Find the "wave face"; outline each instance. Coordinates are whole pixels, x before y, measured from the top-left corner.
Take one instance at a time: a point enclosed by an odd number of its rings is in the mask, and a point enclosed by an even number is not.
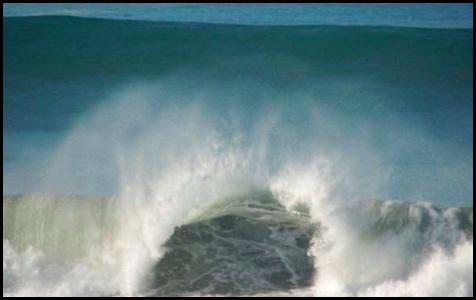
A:
[[[472,44],[472,29],[425,29],[378,27],[292,26],[241,26],[108,20],[65,17],[4,18],[4,99],[3,296],[122,296],[225,295],[404,296],[473,296]]]
[[[118,191],[116,163],[107,155],[98,160],[101,176],[80,187],[42,182],[44,177],[29,169],[47,169],[49,157],[81,120],[109,103],[116,113],[103,118],[129,118],[129,123],[139,130],[139,121],[133,116],[119,116],[118,110],[125,97],[136,97],[137,108],[129,108],[139,114],[148,105],[149,113],[193,105],[201,107],[223,134],[251,136],[259,123],[277,122],[268,140],[282,145],[295,138],[304,145],[299,149],[331,148],[360,142],[358,153],[370,144],[382,158],[378,168],[392,174],[385,195],[367,195],[373,197],[459,202],[465,206],[472,197],[472,169],[467,162],[472,160],[472,48],[472,29],[422,29],[379,27],[285,26],[237,26],[107,20],[64,17],[26,17],[21,18],[5,18],[4,77],[4,136],[9,141],[4,147],[4,155],[6,180],[4,186],[6,193],[50,192],[112,194]],[[78,172],[68,172],[76,183],[87,180],[89,171],[76,165]]]

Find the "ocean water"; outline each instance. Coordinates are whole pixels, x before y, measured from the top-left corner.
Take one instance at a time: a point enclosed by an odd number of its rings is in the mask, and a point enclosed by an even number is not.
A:
[[[473,28],[473,5],[469,3],[421,3],[389,4],[349,3],[345,4],[327,3],[314,4],[310,3],[293,5],[278,3],[257,4],[227,3],[205,4],[201,3],[181,4],[149,4],[145,3],[120,5],[104,3],[100,4],[49,3],[45,4],[5,4],[4,5],[4,16],[64,15],[116,19],[210,23],[253,25],[361,25],[437,28]]]
[[[3,296],[155,296],[221,295],[287,296],[473,296],[473,48],[472,5],[237,5],[63,5],[5,4],[3,22],[3,111]]]

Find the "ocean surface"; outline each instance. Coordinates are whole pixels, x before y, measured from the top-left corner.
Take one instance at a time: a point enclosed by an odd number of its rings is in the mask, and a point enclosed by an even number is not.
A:
[[[396,5],[194,5],[154,5],[4,4],[3,27],[3,296],[151,296],[230,295],[279,296],[473,296],[473,49],[472,4]]]
[[[339,4],[335,3],[303,4],[267,3],[263,4],[223,3],[217,3],[212,5],[201,3],[179,4],[175,3],[151,4],[145,3],[116,5],[109,3],[94,4],[56,3],[37,4],[31,3],[23,4],[19,3],[13,4],[5,3],[3,16],[65,15],[113,19],[210,23],[249,25],[363,25],[435,28],[473,28],[473,3],[416,3],[394,4],[382,3],[378,4],[362,3],[353,3]]]

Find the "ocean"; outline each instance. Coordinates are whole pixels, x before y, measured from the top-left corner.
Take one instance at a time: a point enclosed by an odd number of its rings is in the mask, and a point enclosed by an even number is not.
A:
[[[472,4],[358,5],[312,5],[176,4],[156,5],[4,4],[3,27],[3,296],[473,296],[473,49]]]

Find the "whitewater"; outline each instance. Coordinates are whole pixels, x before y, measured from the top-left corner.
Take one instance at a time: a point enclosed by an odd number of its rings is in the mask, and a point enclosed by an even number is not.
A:
[[[4,91],[3,296],[458,296],[473,296],[472,124],[472,29],[429,29],[353,26],[242,26],[109,20],[68,17],[4,18]]]
[[[153,82],[151,89],[142,85],[120,92],[121,96],[101,108],[71,132],[54,155],[46,181],[68,186],[69,175],[82,167],[73,167],[68,161],[86,149],[90,153],[113,153],[120,176],[120,192],[114,197],[37,194],[3,197],[4,296],[151,295],[230,294],[246,295],[281,291],[301,295],[399,295],[422,296],[435,295],[472,295],[473,208],[439,207],[429,203],[408,203],[352,197],[356,188],[363,188],[353,176],[364,167],[341,153],[306,154],[298,160],[298,152],[283,153],[269,140],[273,126],[278,126],[276,114],[258,120],[249,138],[234,125],[231,129],[203,110],[203,105],[150,107],[151,100],[158,96]],[[248,266],[241,266],[243,257],[262,260]],[[206,264],[202,261],[210,250],[215,251]],[[188,235],[180,237],[177,228],[189,231]],[[176,255],[180,257],[169,263],[163,260]],[[211,226],[220,219],[224,228]],[[211,236],[204,243],[204,233]],[[100,161],[92,160],[90,168]],[[229,250],[225,244],[234,242]],[[206,227],[190,228],[194,224]],[[181,239],[171,246],[174,238]],[[96,149],[98,145],[109,149]]]

